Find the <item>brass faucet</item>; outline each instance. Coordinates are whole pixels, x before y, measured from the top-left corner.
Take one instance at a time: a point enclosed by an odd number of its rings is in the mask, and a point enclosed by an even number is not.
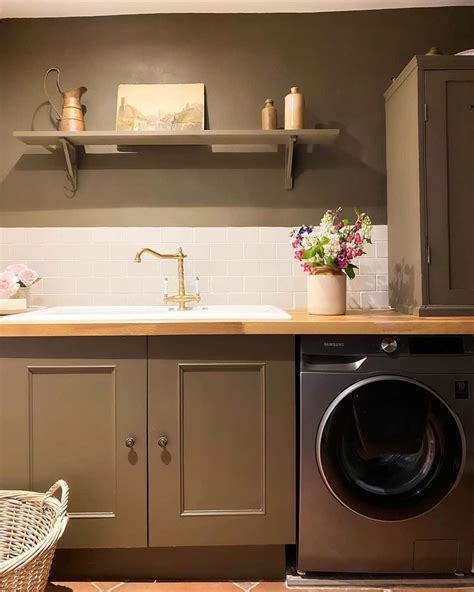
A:
[[[191,302],[200,302],[200,295],[197,291],[195,294],[186,294],[185,285],[184,260],[187,256],[183,252],[180,246],[176,254],[162,254],[150,248],[144,248],[137,252],[135,256],[135,263],[141,263],[142,255],[146,253],[162,259],[176,259],[178,264],[178,294],[169,296],[168,294],[165,294],[163,300],[165,304],[172,303],[178,303],[178,310],[182,311],[187,310],[187,304]]]

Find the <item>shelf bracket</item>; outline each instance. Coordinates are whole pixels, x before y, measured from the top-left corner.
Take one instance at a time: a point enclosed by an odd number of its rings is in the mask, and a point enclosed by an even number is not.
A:
[[[78,188],[77,157],[78,159],[77,151],[77,147],[64,137],[59,139],[63,151],[65,162],[65,169],[67,181],[69,185],[64,187],[65,190],[70,197],[74,196]]]
[[[296,143],[297,137],[292,135],[288,140],[286,147],[285,168],[285,189],[289,190],[293,190],[293,170],[294,152],[294,148]]]

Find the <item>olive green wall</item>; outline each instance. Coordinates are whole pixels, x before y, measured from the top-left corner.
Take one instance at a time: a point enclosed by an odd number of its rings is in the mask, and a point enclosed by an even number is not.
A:
[[[433,44],[450,53],[472,47],[474,36],[474,7],[450,8],[304,14],[250,15],[159,15],[64,19],[7,20],[0,23],[3,108],[0,147],[4,152],[0,163],[1,193],[0,226],[79,225],[286,225],[316,221],[322,209],[340,204],[351,207],[355,204],[369,212],[376,223],[386,223],[384,111],[383,92],[414,53],[423,53]],[[61,67],[64,87],[87,85],[88,129],[114,129],[117,85],[126,82],[205,82],[207,91],[208,125],[214,129],[259,128],[260,108],[265,98],[274,97],[282,122],[283,98],[291,84],[300,85],[307,99],[307,127],[318,125],[341,128],[341,138],[335,146],[317,148],[313,154],[297,153],[295,190],[290,193],[283,188],[283,154],[213,154],[202,148],[153,148],[142,154],[88,155],[83,160],[78,194],[70,200],[63,195],[62,159],[47,155],[23,155],[22,145],[10,136],[14,129],[51,129],[42,89],[42,75],[49,66]]]

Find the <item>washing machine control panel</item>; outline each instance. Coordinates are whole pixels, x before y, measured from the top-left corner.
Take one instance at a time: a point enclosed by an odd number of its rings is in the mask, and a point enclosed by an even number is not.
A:
[[[392,337],[386,337],[382,339],[381,344],[381,349],[386,353],[393,353],[397,350],[398,346],[396,339]]]

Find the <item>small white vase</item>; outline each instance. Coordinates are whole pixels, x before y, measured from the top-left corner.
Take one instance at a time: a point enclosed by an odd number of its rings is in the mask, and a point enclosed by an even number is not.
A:
[[[344,315],[346,311],[346,276],[343,272],[331,270],[327,268],[322,268],[316,273],[307,277],[307,306],[309,314],[320,315]]]

